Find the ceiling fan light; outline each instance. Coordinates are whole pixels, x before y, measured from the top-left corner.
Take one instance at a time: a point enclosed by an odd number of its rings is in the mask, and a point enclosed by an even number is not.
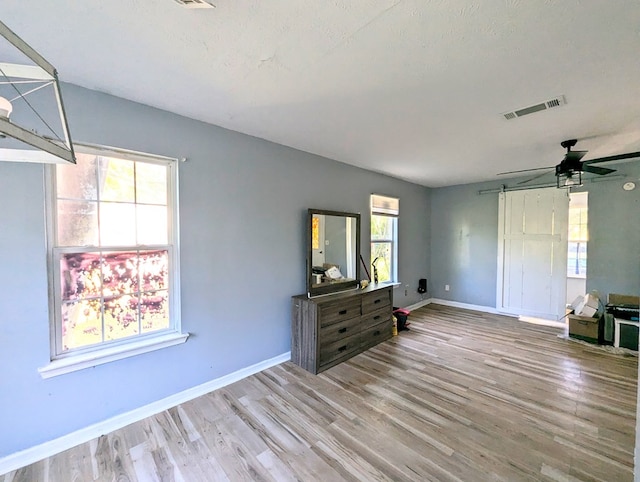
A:
[[[13,107],[10,101],[4,97],[0,97],[0,117],[2,118],[9,119],[10,116],[12,112]]]
[[[557,187],[562,188],[582,186],[582,182],[581,171],[569,171],[562,173],[557,173]]]

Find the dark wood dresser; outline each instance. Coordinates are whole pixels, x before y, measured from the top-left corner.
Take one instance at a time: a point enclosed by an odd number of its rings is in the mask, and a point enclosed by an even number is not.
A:
[[[360,353],[392,336],[392,324],[393,284],[370,286],[362,290],[356,290],[328,295],[309,299],[305,294],[292,297],[292,334],[291,361],[312,373],[317,374]]]

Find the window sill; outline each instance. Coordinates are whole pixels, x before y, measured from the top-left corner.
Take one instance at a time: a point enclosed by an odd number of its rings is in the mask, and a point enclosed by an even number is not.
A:
[[[114,361],[149,352],[184,343],[187,339],[190,333],[172,333],[147,339],[134,341],[126,344],[112,347],[108,347],[87,353],[54,360],[47,365],[38,369],[41,376],[45,379],[100,365]]]
[[[586,280],[586,275],[567,275],[567,278],[570,279],[581,279]]]

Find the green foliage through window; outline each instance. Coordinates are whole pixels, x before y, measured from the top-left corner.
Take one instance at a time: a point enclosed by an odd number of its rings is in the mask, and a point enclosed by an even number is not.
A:
[[[397,217],[372,214],[371,219],[371,275],[373,280],[374,264],[377,270],[379,282],[390,281],[395,281],[395,250]]]
[[[53,260],[57,271],[55,289],[56,353],[61,354],[71,350],[89,347],[172,328],[170,313],[170,271],[172,252],[170,227],[171,202],[169,176],[170,164],[161,162],[156,163],[79,153],[76,165],[55,165],[54,235]]]

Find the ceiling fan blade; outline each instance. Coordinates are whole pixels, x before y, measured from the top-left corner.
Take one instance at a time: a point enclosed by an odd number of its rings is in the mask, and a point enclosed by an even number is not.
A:
[[[549,169],[548,172],[543,172],[534,176],[534,177],[518,182],[517,185],[520,185],[525,184],[540,178],[552,172]]]
[[[544,170],[549,170],[554,169],[555,166],[549,166],[551,167],[547,167],[528,169],[520,170],[504,172],[499,173],[496,175],[503,175],[521,173],[531,172],[535,171]]]
[[[588,164],[586,165],[597,163],[634,158],[640,157],[640,151],[636,152],[631,152],[623,154],[605,157],[584,161],[583,165],[584,164]]]
[[[589,151],[568,151],[565,157],[565,161],[570,162],[577,162],[581,160],[587,153]]]
[[[583,164],[581,171],[582,169],[582,171],[591,173],[599,175],[604,175],[609,174],[616,171],[613,169],[605,168]]]

